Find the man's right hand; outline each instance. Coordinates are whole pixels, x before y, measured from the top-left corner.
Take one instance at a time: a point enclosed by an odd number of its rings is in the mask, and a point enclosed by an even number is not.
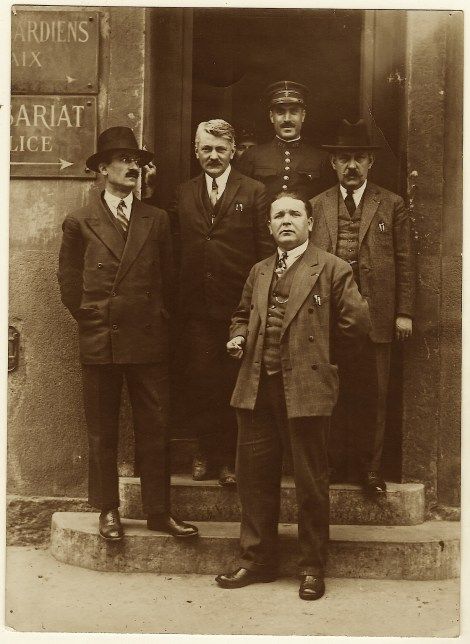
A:
[[[245,343],[245,338],[242,336],[236,336],[229,341],[226,346],[228,352],[230,356],[236,359],[241,359],[243,355],[243,346]]]

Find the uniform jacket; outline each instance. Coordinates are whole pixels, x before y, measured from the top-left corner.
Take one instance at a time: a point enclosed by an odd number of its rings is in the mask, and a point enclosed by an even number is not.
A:
[[[244,174],[264,183],[268,194],[270,198],[283,190],[300,190],[305,199],[309,199],[334,183],[335,179],[328,162],[328,155],[323,151],[315,148],[301,140],[297,142],[287,143],[276,137],[267,143],[251,147],[243,155],[236,166]]]
[[[126,242],[113,223],[112,218],[100,194],[92,195],[90,203],[67,216],[63,224],[63,237],[60,251],[58,277],[62,301],[78,323],[80,358],[84,364],[105,364],[114,363],[131,364],[163,361],[167,359],[169,314],[167,305],[171,289],[174,283],[171,238],[167,214],[163,211],[143,204],[134,197]]]
[[[410,218],[401,197],[368,181],[364,192],[362,214],[359,232],[359,275],[362,295],[368,299],[372,324],[370,336],[373,342],[389,342],[393,339],[395,318],[400,315],[412,317],[414,312],[415,286],[415,268],[410,229]],[[339,186],[336,185],[312,199],[314,222],[312,241],[318,246],[331,253],[336,251],[338,231],[338,201],[340,197]]]
[[[232,313],[238,304],[244,283],[253,264],[272,253],[273,246],[266,223],[266,194],[262,184],[242,175],[232,167],[224,192],[220,199],[219,211],[212,225],[210,212],[203,204],[203,191],[207,191],[204,173],[179,186],[174,204],[171,210],[178,237],[179,273],[179,310],[182,316],[189,314],[229,322]]]
[[[338,393],[338,375],[337,366],[331,363],[330,337],[333,331],[352,343],[369,333],[370,323],[367,303],[360,295],[349,265],[342,260],[316,247],[310,242],[297,268],[284,315],[280,344],[282,372],[288,417],[317,416],[330,416],[336,402]],[[240,303],[232,318],[230,338],[240,335],[247,339],[238,378],[231,401],[233,407],[247,409],[254,409],[259,386],[269,293],[277,254],[253,266],[245,285]]]

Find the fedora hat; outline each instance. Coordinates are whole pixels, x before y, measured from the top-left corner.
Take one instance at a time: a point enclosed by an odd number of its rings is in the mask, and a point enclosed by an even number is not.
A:
[[[328,150],[355,150],[359,149],[364,150],[371,150],[378,149],[381,147],[372,143],[364,120],[360,119],[355,123],[351,123],[347,120],[343,119],[337,131],[336,140],[333,144],[323,145],[321,147]]]
[[[99,163],[102,162],[104,156],[109,153],[119,151],[137,153],[140,158],[143,165],[145,165],[151,161],[154,155],[150,151],[140,149],[134,134],[130,128],[121,126],[117,126],[106,129],[99,135],[97,143],[97,152],[89,157],[86,161],[86,166],[91,170],[97,172]]]

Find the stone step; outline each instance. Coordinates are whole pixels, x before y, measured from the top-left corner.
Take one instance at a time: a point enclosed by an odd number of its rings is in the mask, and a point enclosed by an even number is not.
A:
[[[149,531],[143,521],[124,519],[125,538],[119,543],[105,542],[98,534],[98,513],[55,513],[52,518],[51,551],[54,557],[64,563],[100,571],[139,572],[151,572],[169,574],[215,574],[232,570],[238,566],[239,541],[239,524],[234,522],[198,522],[200,533],[198,538],[182,541],[162,533]],[[455,522],[432,521],[416,526],[365,526],[331,525],[327,577],[384,579],[433,580],[457,577],[459,573],[459,524]],[[297,575],[297,525],[280,524],[280,574],[285,575]]]
[[[416,483],[401,484],[387,483],[388,493],[378,500],[367,499],[359,486],[344,484],[330,486],[330,521],[334,524],[395,525],[417,525],[425,520],[425,506],[424,485]],[[171,500],[173,513],[187,521],[240,521],[240,509],[237,489],[223,488],[215,481],[193,481],[189,475],[172,476]],[[133,519],[143,519],[140,489],[140,482],[139,478],[121,477],[120,484],[121,516]],[[291,477],[284,477],[282,485],[280,521],[294,524],[297,520],[297,513],[294,482]]]

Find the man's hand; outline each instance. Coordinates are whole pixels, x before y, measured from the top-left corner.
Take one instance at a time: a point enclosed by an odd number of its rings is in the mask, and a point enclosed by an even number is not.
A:
[[[151,160],[147,165],[143,166],[142,171],[142,186],[141,188],[142,198],[147,199],[152,197],[154,193],[156,186],[156,168],[155,164]]]
[[[236,359],[241,359],[243,355],[243,346],[245,343],[245,338],[242,336],[236,336],[229,341],[226,346],[228,352],[230,356]]]
[[[402,341],[412,336],[412,319],[408,317],[404,316],[398,316],[395,321],[395,331],[397,339]]]

